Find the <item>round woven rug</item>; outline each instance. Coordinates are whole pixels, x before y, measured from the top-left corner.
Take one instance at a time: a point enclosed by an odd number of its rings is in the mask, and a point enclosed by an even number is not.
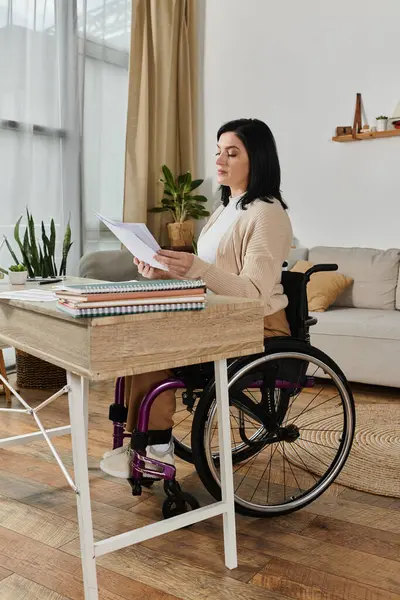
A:
[[[335,482],[347,487],[383,496],[400,497],[400,405],[393,404],[369,404],[358,406],[356,410],[356,430],[352,449],[345,465]],[[313,420],[318,423],[318,431],[301,431],[301,416],[297,422],[301,435],[301,446],[310,450],[315,458],[311,458],[307,465],[316,475],[322,475],[327,469],[320,465],[332,458],[332,452],[325,447],[337,447],[343,419],[335,415],[331,417],[322,407],[318,413],[313,411]],[[290,444],[286,444],[286,454],[290,461],[299,468],[303,466],[295,452],[291,448]]]

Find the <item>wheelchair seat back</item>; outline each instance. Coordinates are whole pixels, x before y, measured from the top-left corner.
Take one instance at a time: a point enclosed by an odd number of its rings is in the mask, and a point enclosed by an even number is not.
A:
[[[308,316],[308,309],[306,287],[306,278],[303,273],[287,271],[283,271],[281,282],[284,288],[284,292],[288,298],[288,305],[286,308],[286,315],[290,328],[292,337],[298,338],[303,340],[307,338],[307,333],[308,329],[306,323]]]

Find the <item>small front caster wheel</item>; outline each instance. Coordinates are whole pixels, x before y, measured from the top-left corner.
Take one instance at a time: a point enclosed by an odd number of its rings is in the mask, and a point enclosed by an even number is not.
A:
[[[179,495],[171,495],[166,498],[163,504],[162,510],[163,516],[166,519],[200,508],[200,504],[196,498],[190,494],[182,491]]]

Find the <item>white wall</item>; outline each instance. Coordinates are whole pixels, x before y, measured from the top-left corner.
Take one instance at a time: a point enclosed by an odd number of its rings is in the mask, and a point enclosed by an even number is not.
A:
[[[203,97],[201,103],[201,120],[204,136],[199,141],[201,155],[198,176],[206,176],[205,193],[216,192],[214,160],[216,131],[222,122],[237,117],[259,117],[269,124],[276,138],[281,161],[283,194],[289,206],[296,237],[305,245],[348,245],[382,247],[400,247],[400,137],[344,144],[330,141],[337,125],[352,125],[356,93],[362,93],[369,124],[381,113],[391,114],[400,99],[399,61],[400,57],[400,0],[336,0],[332,2],[317,0],[205,0],[204,17],[204,54],[201,58]]]

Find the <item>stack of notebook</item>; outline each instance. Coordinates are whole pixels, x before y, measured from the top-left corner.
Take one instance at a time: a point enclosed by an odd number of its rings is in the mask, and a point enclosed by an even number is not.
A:
[[[157,280],[155,281],[131,281],[131,282],[67,285],[55,292],[58,298],[57,308],[74,317],[90,317],[131,314],[137,313],[198,310],[205,308],[206,302],[206,288],[203,281],[195,280]]]

